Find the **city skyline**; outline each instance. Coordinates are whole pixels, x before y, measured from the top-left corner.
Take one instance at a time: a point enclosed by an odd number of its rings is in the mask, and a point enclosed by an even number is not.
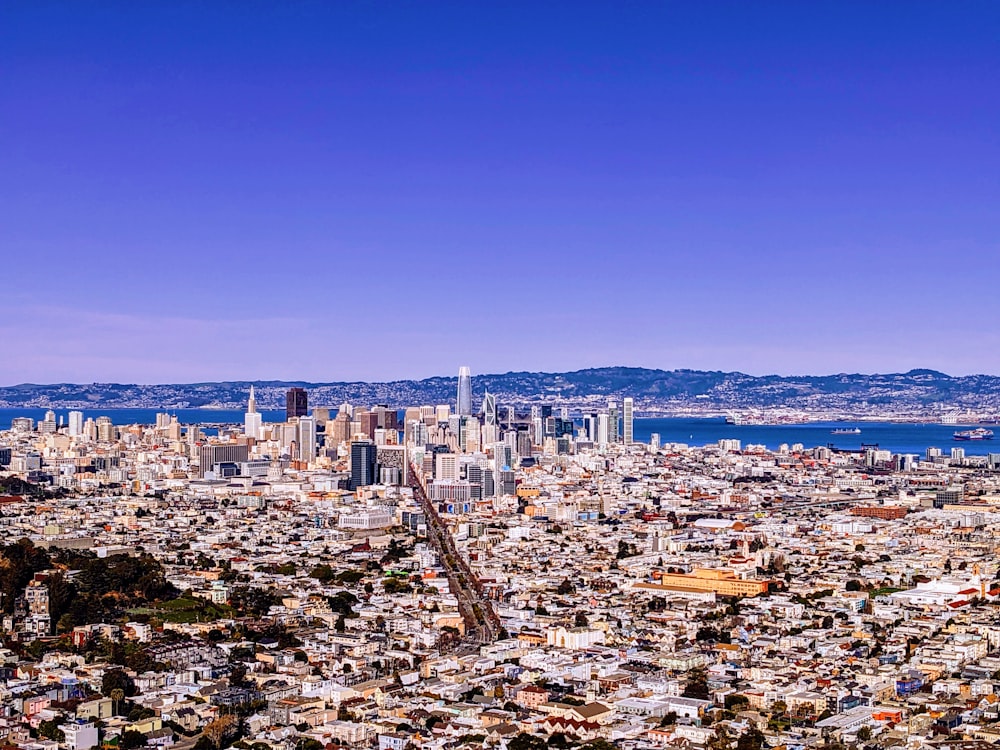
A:
[[[234,379],[378,380],[439,374],[445,361],[475,361],[478,371],[565,370],[612,364],[770,373],[897,372],[926,367],[953,373],[1000,372],[995,224],[1000,160],[992,125],[1000,119],[998,5],[970,2],[959,14],[944,4],[642,4],[625,9],[609,4],[371,6],[306,3],[258,6],[246,14],[229,5],[106,4],[99,7],[7,3],[0,12],[0,133],[8,147],[0,158],[0,236],[7,287],[0,304],[0,337],[17,356],[0,361],[0,382],[187,382]],[[517,363],[496,341],[498,332],[517,341]],[[408,301],[407,313],[371,293]],[[267,355],[273,341],[282,341],[284,357]],[[418,339],[404,362],[395,351]],[[275,283],[277,268],[297,271]]]

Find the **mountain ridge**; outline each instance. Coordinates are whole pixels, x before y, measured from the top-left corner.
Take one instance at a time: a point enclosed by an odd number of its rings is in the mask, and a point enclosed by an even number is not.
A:
[[[953,376],[934,370],[917,368],[901,373],[839,373],[827,375],[751,375],[737,371],[674,369],[611,366],[560,372],[513,371],[473,376],[474,390],[478,399],[485,389],[497,395],[499,403],[526,406],[533,403],[549,403],[584,408],[599,405],[601,401],[632,396],[643,410],[669,412],[783,408],[811,411],[943,411],[959,409],[1000,410],[1000,376],[976,375]],[[239,408],[245,404],[248,389],[253,384],[261,408],[283,408],[285,390],[294,386],[308,389],[312,405],[336,406],[345,401],[363,404],[385,403],[394,406],[452,402],[458,376],[433,376],[428,378],[376,382],[356,381],[251,380],[166,384],[91,383],[20,384],[0,387],[0,407],[83,408]]]

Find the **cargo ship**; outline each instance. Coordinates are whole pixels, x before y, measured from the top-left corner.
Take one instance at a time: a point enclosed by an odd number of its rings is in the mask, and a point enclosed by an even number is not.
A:
[[[860,428],[855,427],[853,428],[838,428],[831,430],[831,434],[836,435],[856,435],[862,432]]]
[[[970,430],[957,431],[953,434],[953,438],[958,441],[987,440],[993,439],[994,435],[994,431],[984,428],[978,428]]]

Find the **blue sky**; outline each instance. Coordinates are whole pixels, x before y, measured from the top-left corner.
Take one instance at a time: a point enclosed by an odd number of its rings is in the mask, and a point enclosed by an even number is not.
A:
[[[457,371],[560,370],[615,364],[788,374],[935,368],[954,373],[1000,372],[1000,86],[1000,4],[993,2],[388,3],[226,2],[61,3],[28,0],[0,4],[0,331],[0,382],[179,381],[272,378],[320,380],[407,378]]]

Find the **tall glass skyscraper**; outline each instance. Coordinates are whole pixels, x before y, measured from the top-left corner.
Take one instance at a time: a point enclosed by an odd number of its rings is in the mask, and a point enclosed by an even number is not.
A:
[[[462,366],[459,371],[457,393],[457,401],[456,406],[458,415],[472,415],[472,394],[471,371],[468,366]]]
[[[497,426],[497,415],[496,396],[487,392],[484,393],[483,405],[484,425]]]

